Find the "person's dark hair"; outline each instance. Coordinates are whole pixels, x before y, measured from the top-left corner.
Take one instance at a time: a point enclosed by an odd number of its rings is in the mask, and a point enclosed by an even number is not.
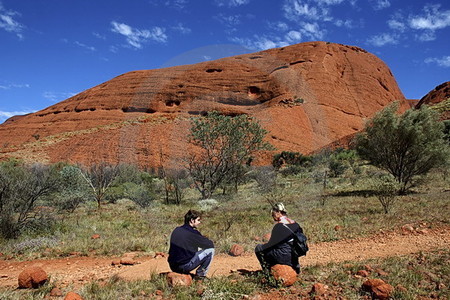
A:
[[[194,220],[198,218],[199,217],[201,217],[201,213],[197,211],[194,210],[190,210],[185,214],[184,219],[184,224],[189,224],[191,220]]]

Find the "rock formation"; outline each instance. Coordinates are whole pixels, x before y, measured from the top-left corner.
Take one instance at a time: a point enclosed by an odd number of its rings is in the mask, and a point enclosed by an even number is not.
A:
[[[450,81],[444,83],[439,85],[422,98],[421,98],[419,102],[416,106],[416,108],[420,108],[423,105],[435,106],[441,114],[442,119],[449,120],[450,118]]]
[[[214,110],[229,115],[246,114],[255,118],[268,131],[267,140],[279,151],[294,151],[307,154],[362,129],[365,121],[392,101],[401,100],[403,110],[408,107],[404,97],[388,67],[377,57],[358,47],[322,42],[309,42],[300,44],[190,65],[151,70],[134,71],[119,76],[61,102],[35,113],[10,119],[0,126],[0,159],[16,156],[27,161],[54,162],[60,161],[79,162],[87,165],[102,161],[113,163],[125,162],[152,167],[158,166],[161,162],[177,164],[179,159],[185,155],[187,147],[186,137],[189,130],[190,118]],[[270,164],[272,152],[259,155],[258,164]]]

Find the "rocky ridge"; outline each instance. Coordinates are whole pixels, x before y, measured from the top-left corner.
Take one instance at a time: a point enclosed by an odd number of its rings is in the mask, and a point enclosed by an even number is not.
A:
[[[102,161],[114,163],[124,162],[153,167],[161,163],[161,152],[165,162],[177,164],[186,151],[190,118],[215,110],[228,115],[246,114],[255,118],[269,133],[266,139],[280,151],[295,151],[307,154],[362,129],[366,119],[393,101],[400,101],[403,110],[409,107],[388,67],[377,57],[358,47],[322,42],[309,42],[300,44],[190,65],[151,70],[134,71],[124,74],[33,114],[12,118],[0,125],[0,159],[18,157],[28,161],[52,162],[65,161],[87,164]],[[260,154],[259,164],[271,163],[271,153]]]

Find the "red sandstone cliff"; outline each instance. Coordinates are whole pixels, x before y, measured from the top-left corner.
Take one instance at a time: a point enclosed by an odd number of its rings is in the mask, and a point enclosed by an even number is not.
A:
[[[269,133],[266,139],[279,150],[297,151],[306,154],[362,129],[365,120],[393,101],[400,100],[405,110],[408,106],[389,68],[377,57],[357,47],[321,42],[309,42],[296,45],[190,65],[152,70],[135,71],[124,74],[38,112],[17,118],[13,118],[0,125],[0,158],[18,157],[31,161],[54,162],[63,160],[88,164],[98,161],[137,163],[142,166],[156,166],[159,162],[159,151],[163,152],[166,161],[176,162],[186,153],[186,138],[189,128],[189,117],[213,110],[232,115],[247,114],[256,118]],[[266,154],[259,163],[270,163],[270,154]]]

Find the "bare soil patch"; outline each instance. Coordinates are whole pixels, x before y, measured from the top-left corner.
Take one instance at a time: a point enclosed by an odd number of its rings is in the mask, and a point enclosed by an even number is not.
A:
[[[134,258],[139,264],[131,266],[117,265],[113,266],[111,261],[121,259],[116,257],[82,257],[75,256],[63,258],[42,260],[23,261],[9,260],[4,259],[0,260],[0,287],[16,286],[19,273],[25,268],[31,266],[38,266],[42,268],[50,275],[52,280],[57,281],[60,286],[72,285],[77,286],[85,284],[94,280],[105,281],[115,275],[124,280],[142,280],[149,279],[152,273],[161,273],[170,271],[166,259],[162,257],[155,258],[146,256]],[[450,227],[447,226],[418,232],[397,232],[381,233],[371,237],[320,243],[310,245],[310,251],[306,257],[301,258],[301,265],[306,266],[335,262],[352,261],[404,255],[413,253],[430,251],[449,248],[450,242]],[[209,276],[221,276],[228,275],[232,272],[242,269],[254,271],[259,269],[259,264],[253,253],[245,253],[241,256],[235,257],[224,254],[217,255],[212,264]]]

